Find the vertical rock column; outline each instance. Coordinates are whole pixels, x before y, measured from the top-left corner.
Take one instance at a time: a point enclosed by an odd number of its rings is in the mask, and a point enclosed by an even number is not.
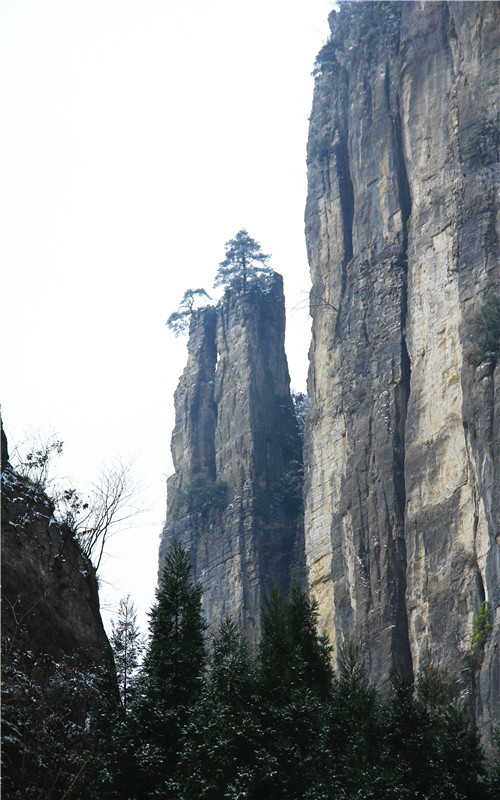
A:
[[[297,511],[286,499],[287,477],[301,465],[301,446],[290,393],[288,369],[284,349],[285,312],[281,276],[275,275],[263,290],[252,286],[243,295],[228,291],[217,308],[200,311],[191,325],[188,364],[175,394],[176,420],[172,443],[176,473],[169,479],[167,522],[159,559],[172,535],[178,535],[191,554],[195,579],[202,583],[204,612],[211,628],[216,629],[224,615],[232,617],[254,647],[260,634],[260,611],[264,594],[270,592],[274,582],[284,594],[289,588],[294,558],[294,549],[300,528]],[[226,489],[225,502],[201,511],[190,511],[185,502],[186,488],[201,474],[212,488]]]

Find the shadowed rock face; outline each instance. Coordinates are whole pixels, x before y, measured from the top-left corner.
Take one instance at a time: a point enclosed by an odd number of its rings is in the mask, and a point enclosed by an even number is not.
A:
[[[55,520],[53,504],[46,494],[27,480],[20,477],[8,463],[7,445],[2,429],[2,636],[4,640],[4,655],[13,646],[21,653],[30,651],[34,659],[43,653],[57,663],[75,655],[82,666],[101,663],[111,653],[100,615],[97,582],[92,566],[67,528]]]
[[[251,288],[244,295],[228,291],[217,308],[201,309],[192,319],[188,349],[188,361],[175,394],[176,421],[172,439],[172,450],[175,472],[167,483],[168,501],[167,522],[160,549],[160,566],[167,546],[173,536],[178,536],[191,555],[195,579],[202,584],[204,612],[211,629],[216,629],[224,616],[233,617],[254,647],[260,634],[260,609],[264,596],[275,583],[284,594],[288,592],[293,567],[300,578],[300,558],[301,509],[286,495],[296,473],[301,474],[301,445],[289,387],[289,376],[284,347],[285,314],[281,275],[275,275],[265,290]],[[219,491],[218,498],[201,508],[203,500],[214,489]]]
[[[309,391],[311,408],[305,444],[305,546],[310,587],[319,601],[321,625],[336,647],[349,636],[367,643],[367,661],[373,678],[386,682],[391,667],[401,662],[409,672],[418,671],[426,654],[449,670],[457,670],[471,644],[472,619],[486,598],[494,611],[494,628],[469,691],[483,733],[500,717],[499,441],[499,366],[473,363],[473,319],[487,296],[500,293],[498,229],[498,58],[500,7],[495,3],[379,3],[349,4],[331,15],[332,40],[320,53],[309,135],[306,234],[312,281],[313,340],[310,355]]]

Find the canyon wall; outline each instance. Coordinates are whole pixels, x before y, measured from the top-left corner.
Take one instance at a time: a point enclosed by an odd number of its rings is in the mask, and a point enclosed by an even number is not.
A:
[[[288,367],[284,349],[285,317],[282,278],[275,273],[260,287],[251,285],[245,293],[228,290],[218,306],[201,309],[193,314],[190,327],[187,364],[175,394],[176,421],[171,443],[175,472],[167,482],[167,521],[160,548],[160,571],[166,547],[175,536],[191,554],[194,578],[203,586],[203,610],[211,630],[216,630],[224,616],[233,618],[254,648],[260,635],[260,610],[265,595],[270,593],[274,584],[286,596],[291,580],[304,578],[301,506],[302,460],[301,443],[290,392]]]
[[[305,546],[309,584],[319,603],[321,629],[329,635],[336,650],[348,637],[362,640],[371,676],[384,685],[394,665],[416,674],[427,655],[450,672],[460,670],[471,651],[473,622],[484,600],[488,602],[494,627],[474,666],[466,690],[477,719],[486,736],[500,716],[500,550],[499,543],[500,373],[494,356],[477,355],[473,320],[487,299],[500,294],[499,229],[499,63],[500,7],[498,3],[423,2],[395,3],[346,3],[330,15],[331,38],[318,56],[308,149],[308,187],[306,235],[312,281],[311,304],[313,327],[308,386],[311,407],[305,442]]]

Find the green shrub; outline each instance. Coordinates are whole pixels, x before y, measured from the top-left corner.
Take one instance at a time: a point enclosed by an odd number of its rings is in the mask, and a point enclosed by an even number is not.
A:
[[[320,137],[313,137],[309,142],[307,148],[307,159],[310,163],[315,161],[322,162],[327,160],[330,154],[330,148],[331,138],[329,134],[326,134]]]
[[[478,614],[473,619],[473,629],[472,633],[474,646],[475,645],[480,648],[483,648],[487,642],[491,634],[493,627],[493,617],[490,603],[487,601],[482,601]]]
[[[211,509],[217,509],[222,510],[226,507],[227,501],[227,484],[223,482],[219,482],[213,481],[198,473],[192,477],[185,489],[180,492],[180,509],[187,514],[199,513],[204,520]]]
[[[474,169],[498,161],[499,156],[500,134],[500,128],[498,124],[491,120],[485,120],[481,124],[476,132],[469,137],[467,145],[464,151],[464,155],[469,168]]]
[[[493,295],[488,297],[477,313],[474,319],[474,335],[477,348],[476,355],[480,362],[488,356],[492,356],[495,362],[500,350],[500,297]]]

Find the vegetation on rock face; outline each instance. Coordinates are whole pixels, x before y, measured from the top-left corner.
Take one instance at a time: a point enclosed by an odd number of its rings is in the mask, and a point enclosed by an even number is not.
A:
[[[478,360],[482,361],[488,358],[496,362],[500,351],[500,297],[491,294],[486,300],[477,313],[474,319],[474,335],[477,348],[476,355]]]
[[[199,514],[203,520],[206,520],[210,510],[214,509],[223,510],[227,504],[227,494],[228,488],[226,483],[213,481],[200,474],[193,476],[187,484],[186,488],[179,493],[179,508],[177,516],[183,513],[188,514]]]
[[[470,169],[476,169],[498,161],[500,148],[500,115],[496,121],[490,120],[484,120],[479,126],[476,132],[469,137],[467,144],[464,150],[464,154],[467,164]]]
[[[15,662],[10,663],[4,684],[6,703],[4,730],[4,785],[12,798],[31,796],[46,800],[152,800],[159,797],[183,800],[287,798],[291,800],[385,800],[390,797],[412,800],[494,800],[500,788],[500,761],[485,774],[477,733],[471,727],[455,688],[428,662],[415,684],[395,672],[389,696],[381,695],[367,677],[360,647],[348,642],[340,654],[338,674],[333,674],[327,640],[318,635],[316,605],[296,586],[286,601],[275,590],[262,609],[262,638],[257,656],[253,658],[232,621],[224,619],[207,655],[200,588],[193,583],[188,554],[174,541],[166,555],[161,584],[150,618],[150,634],[146,655],[126,712],[116,693],[116,681],[109,667],[84,675],[64,665],[53,665],[54,678],[45,692],[27,675],[17,672]],[[86,723],[76,722],[68,711],[76,701],[86,703],[89,711]]]
[[[399,4],[385,0],[375,3],[352,0],[340,4],[339,12],[332,12],[330,17],[332,30],[330,38],[320,51],[316,59],[313,75],[320,75],[324,72],[330,72],[337,64],[353,66],[364,54],[369,53],[374,41],[383,29],[385,38],[396,40],[398,33],[398,23],[400,12]]]
[[[472,631],[473,641],[473,645],[483,649],[489,639],[493,628],[493,615],[491,605],[488,601],[483,601],[477,614],[473,620],[473,627]]]
[[[306,420],[309,409],[309,398],[307,394],[300,392],[292,392],[292,400],[299,433],[301,440],[303,440]]]
[[[231,288],[240,293],[245,293],[250,286],[264,286],[266,279],[272,274],[272,270],[266,265],[270,257],[263,253],[259,244],[243,229],[237,233],[236,237],[225,244],[225,259],[220,263],[214,282],[215,287]]]

